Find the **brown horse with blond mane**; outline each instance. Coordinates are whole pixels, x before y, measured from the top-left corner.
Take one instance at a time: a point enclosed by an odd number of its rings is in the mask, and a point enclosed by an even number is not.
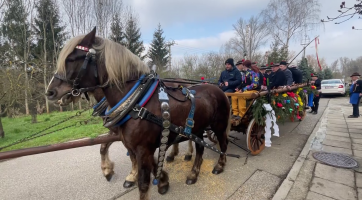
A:
[[[134,80],[139,79],[142,75],[150,74],[150,69],[135,55],[121,45],[104,38],[96,37],[95,27],[91,32],[84,36],[73,37],[64,47],[60,53],[57,65],[57,71],[48,87],[47,98],[51,101],[58,101],[68,94],[73,89],[69,82],[73,82],[73,88],[75,85],[80,88],[101,88],[104,94],[110,107],[113,107],[125,97],[135,84]],[[156,176],[157,170],[157,165],[154,157],[154,153],[158,147],[159,149],[162,127],[156,124],[139,118],[135,119],[131,118],[120,126],[112,127],[112,131],[120,136],[122,142],[136,160],[138,177],[138,184],[140,195],[140,199],[149,199],[148,194],[149,186],[151,178],[151,173]],[[207,84],[193,86],[192,89],[196,92],[195,97],[194,125],[192,129],[192,133],[202,139],[205,128],[209,126],[217,138],[221,151],[226,153],[228,141],[227,136],[230,129],[230,107],[228,99],[222,91],[216,86]],[[191,101],[180,102],[175,99],[181,99],[185,97],[180,91],[169,90],[168,94],[173,96],[169,100],[169,112],[171,115],[171,123],[178,126],[185,126],[191,106]],[[199,174],[202,161],[204,147],[196,142],[196,157],[191,172],[187,177],[186,184],[191,184],[195,183]],[[153,94],[147,103],[144,107],[150,112],[157,116],[161,116],[161,107],[158,95]],[[168,174],[162,170],[159,178],[158,191],[161,194],[167,193],[169,187]],[[220,154],[219,159],[212,172],[216,174],[223,172],[226,161],[226,154]],[[95,52],[95,58],[96,62],[94,66],[87,66],[84,70],[84,65],[88,49]],[[178,133],[171,132],[167,145],[169,147],[177,137]],[[179,142],[189,140],[183,136]],[[83,48],[75,48],[79,46]]]

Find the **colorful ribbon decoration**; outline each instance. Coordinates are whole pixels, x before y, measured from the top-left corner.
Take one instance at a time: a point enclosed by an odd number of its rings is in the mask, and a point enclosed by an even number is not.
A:
[[[321,71],[322,69],[319,61],[318,52],[318,47],[317,42],[319,45],[319,38],[317,37],[316,36],[315,41],[316,55],[318,64],[320,68]]]

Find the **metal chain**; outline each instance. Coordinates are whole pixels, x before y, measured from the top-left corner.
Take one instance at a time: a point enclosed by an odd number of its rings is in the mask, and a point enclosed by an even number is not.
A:
[[[26,137],[16,141],[8,145],[1,147],[0,146],[0,151],[6,148],[13,146],[17,144],[31,140],[48,134],[53,133],[58,131],[63,130],[70,127],[75,126],[79,123],[80,125],[84,125],[80,122],[76,122],[75,124],[64,127],[50,132],[39,135],[41,133],[50,129],[74,118],[79,116],[83,113],[91,108],[93,106],[88,106],[90,107],[85,108],[81,111],[79,111],[74,115],[69,117],[54,124],[42,130],[30,135]],[[84,122],[91,120],[89,119]]]

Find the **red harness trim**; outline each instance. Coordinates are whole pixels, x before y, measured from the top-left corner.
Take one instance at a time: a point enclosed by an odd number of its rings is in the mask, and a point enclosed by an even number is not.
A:
[[[77,45],[75,48],[80,50],[88,52],[89,50],[89,48],[83,46]]]
[[[153,95],[155,91],[158,87],[157,88],[158,83],[157,84],[155,88],[154,88],[152,92],[143,104],[143,105],[140,106],[144,107],[145,106]],[[158,82],[160,81],[156,81]]]

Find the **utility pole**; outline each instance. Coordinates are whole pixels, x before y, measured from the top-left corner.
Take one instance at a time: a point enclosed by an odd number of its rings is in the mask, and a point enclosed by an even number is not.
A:
[[[169,55],[168,66],[169,64],[168,70],[171,70],[171,57],[172,59],[171,55],[172,57],[171,50],[171,46],[175,45],[176,44],[174,40],[167,42],[166,43],[167,48],[168,46]]]
[[[303,40],[301,45],[302,45],[304,49],[303,52],[303,58],[305,58],[305,54],[306,46],[307,46],[309,41],[310,41],[309,37],[306,33],[304,39],[305,40]]]

